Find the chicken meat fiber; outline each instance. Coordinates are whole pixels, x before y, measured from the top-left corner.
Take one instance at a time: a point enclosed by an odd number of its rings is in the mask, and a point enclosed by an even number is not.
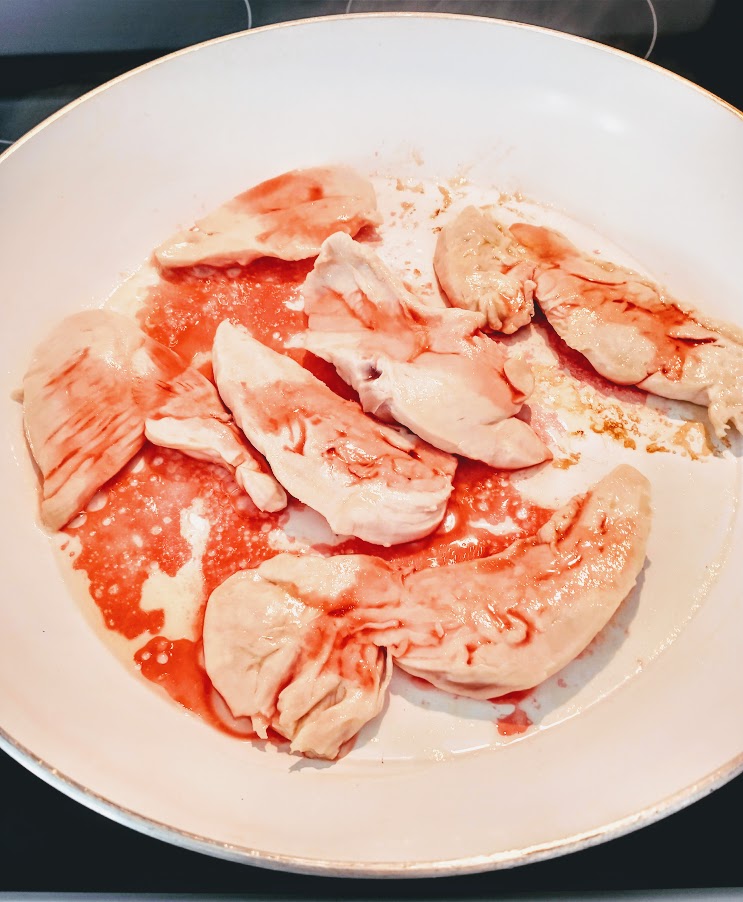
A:
[[[375,630],[389,625],[387,609],[397,607],[401,591],[400,576],[380,559],[361,555],[343,555],[330,558],[281,554],[255,568],[235,573],[211,594],[206,609],[203,633],[205,664],[208,675],[235,717],[250,717],[258,737],[267,738],[269,728],[291,742],[290,750],[311,757],[335,759],[348,741],[382,710],[392,670],[390,654],[371,640]]]
[[[81,511],[99,489],[136,455],[147,439],[163,447],[174,448],[196,458],[221,464],[230,470],[254,503],[263,510],[280,510],[286,503],[285,493],[272,476],[263,470],[223,405],[213,384],[195,368],[186,365],[175,353],[144,334],[132,319],[107,310],[89,310],[68,317],[37,347],[23,382],[24,422],[29,445],[42,477],[41,517],[49,529],[59,529]]]
[[[482,314],[453,309],[429,307],[417,300],[373,252],[344,234],[336,234],[327,239],[302,291],[309,327],[293,341],[334,365],[340,376],[358,392],[363,409],[383,420],[400,423],[437,448],[488,463],[495,467],[513,469],[540,464],[552,455],[527,422],[516,417],[534,388],[530,366],[507,352],[480,331],[485,322]]]
[[[494,331],[511,334],[529,323],[533,317],[534,263],[507,227],[497,221],[485,211],[469,205],[453,220],[444,226],[438,236],[434,258],[434,270],[447,299],[455,307],[481,312],[486,318],[488,327]]]
[[[713,321],[667,297],[654,283],[623,267],[588,257],[555,230],[519,223],[510,229],[537,262],[535,297],[553,329],[570,347],[584,355],[598,373],[618,385],[633,385],[662,397],[695,403],[708,408],[710,421],[718,437],[723,437],[731,421],[738,431],[743,431],[743,335],[737,327]]]
[[[585,494],[574,498],[554,514],[534,536],[518,540],[501,553],[476,560],[423,570],[407,576],[398,617],[401,627],[378,634],[376,640],[389,648],[398,667],[444,690],[477,699],[487,699],[536,686],[571,662],[606,624],[634,586],[645,561],[651,521],[650,487],[646,478],[632,467],[622,464]]]
[[[354,235],[363,228],[380,224],[375,192],[371,183],[350,169],[342,167],[322,167],[292,171],[264,182],[237,196],[197,222],[193,228],[176,234],[157,249],[154,255],[162,268],[208,265],[221,267],[235,264],[246,265],[263,256],[293,261],[317,256],[323,241],[336,231]]]
[[[342,399],[292,359],[261,344],[243,328],[225,321],[217,328],[212,356],[215,378],[221,396],[250,442],[265,456],[275,477],[289,493],[323,515],[336,535],[354,535],[371,543],[388,546],[424,537],[438,526],[444,515],[456,465],[455,458],[366,416],[356,403]]]

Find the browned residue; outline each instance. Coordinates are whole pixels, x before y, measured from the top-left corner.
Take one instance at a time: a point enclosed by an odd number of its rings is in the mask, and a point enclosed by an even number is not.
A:
[[[423,183],[419,183],[403,182],[399,177],[396,181],[396,191],[409,191],[414,193],[425,194],[425,189]]]
[[[465,187],[470,184],[469,179],[464,176],[465,175],[460,175],[448,180],[447,183],[452,190],[456,191]]]
[[[576,453],[571,453],[567,458],[555,458],[552,462],[552,467],[560,469],[567,469],[577,464],[580,460],[580,455]]]
[[[670,453],[670,449],[667,448],[661,445],[656,442],[650,442],[646,447],[647,453]]]
[[[444,211],[451,205],[452,201],[452,193],[445,187],[441,185],[437,185],[437,187],[442,196],[443,200],[441,210]]]
[[[672,439],[673,444],[685,451],[694,461],[714,453],[704,424],[697,421],[690,421],[685,423],[676,430]]]
[[[608,417],[607,418],[591,424],[591,430],[596,433],[608,435],[614,439],[623,443],[625,448],[632,449],[636,449],[636,441],[630,435],[626,424],[619,419]]]

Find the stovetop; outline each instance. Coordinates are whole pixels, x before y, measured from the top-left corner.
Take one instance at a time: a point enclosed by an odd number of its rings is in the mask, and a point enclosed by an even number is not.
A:
[[[240,894],[255,898],[437,899],[518,896],[540,893],[575,898],[577,894],[704,887],[743,887],[743,871],[738,824],[743,802],[743,775],[698,803],[650,827],[600,846],[554,860],[483,875],[415,881],[343,881],[283,874],[217,860],[177,848],[134,832],[85,809],[42,782],[6,756],[0,757],[0,898],[4,891],[103,892]],[[60,107],[108,79],[181,46],[242,29],[306,16],[386,9],[456,11],[525,21],[582,34],[634,53],[691,79],[739,108],[743,106],[743,72],[738,61],[740,0],[454,0],[450,2],[394,2],[390,0],[251,0],[44,0],[0,0],[0,151]],[[148,12],[146,23],[131,24],[136,6]],[[704,729],[703,715],[690,724],[690,729]],[[29,10],[38,14],[35,22],[28,22]]]

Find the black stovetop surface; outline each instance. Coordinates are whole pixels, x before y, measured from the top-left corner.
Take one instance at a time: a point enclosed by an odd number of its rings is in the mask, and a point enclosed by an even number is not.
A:
[[[600,846],[557,859],[511,870],[466,877],[410,881],[337,880],[284,874],[213,859],[140,835],[82,807],[48,786],[0,752],[0,891],[155,893],[235,893],[259,898],[304,899],[342,898],[353,899],[399,898],[464,899],[540,893],[567,894],[708,887],[743,887],[743,855],[741,851],[739,821],[743,805],[743,775],[696,804],[652,826]],[[7,145],[60,106],[115,75],[163,54],[161,50],[0,57],[0,137]],[[700,84],[736,106],[743,107],[743,72],[739,57],[741,3],[737,0],[718,0],[707,23],[690,33],[660,34],[650,59]],[[254,3],[254,25],[282,18],[276,4]],[[284,7],[297,15],[303,12],[301,3],[293,2]],[[635,41],[629,48],[642,55],[647,48]],[[703,729],[703,718],[695,719],[695,728]],[[610,42],[622,46],[621,36]],[[233,29],[245,27],[238,19]]]

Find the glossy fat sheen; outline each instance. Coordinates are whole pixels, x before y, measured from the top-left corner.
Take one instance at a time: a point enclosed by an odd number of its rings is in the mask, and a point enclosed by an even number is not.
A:
[[[343,167],[319,167],[292,171],[262,183],[234,198],[201,220],[191,230],[179,232],[156,250],[156,258],[162,267],[179,267],[206,264],[221,266],[232,264],[246,264],[265,256],[288,260],[299,260],[316,256],[323,241],[337,230],[354,236],[363,226],[378,225],[381,221],[377,208],[375,192],[370,182],[350,169]]]
[[[235,717],[251,717],[253,728],[262,739],[270,728],[291,742],[291,750],[312,757],[335,759],[345,743],[382,710],[392,670],[389,654],[371,641],[376,621],[382,628],[387,620],[386,607],[399,601],[400,577],[382,561],[362,555],[339,556],[327,559],[315,556],[302,557],[280,554],[257,568],[234,574],[211,594],[205,614],[203,638],[206,671]],[[345,616],[333,610],[355,605],[355,610]]]
[[[644,564],[651,522],[650,487],[647,479],[631,466],[623,465],[614,470],[585,495],[577,497],[555,513],[534,537],[519,541],[497,556],[414,573],[405,579],[405,594],[399,634],[389,633],[382,640],[390,645],[397,664],[408,672],[456,694],[485,699],[536,686],[574,659],[606,624],[633,587]]]
[[[273,351],[251,337],[245,329],[224,322],[218,327],[213,348],[213,367],[220,394],[248,438],[267,459],[274,475],[289,493],[323,515],[337,535],[353,535],[372,543],[387,546],[421,538],[433,531],[441,522],[451,490],[456,459],[366,417],[355,403],[343,400],[291,358]]]
[[[533,390],[533,378],[528,363],[509,355],[480,331],[485,319],[479,314],[444,308],[430,308],[416,299],[372,251],[342,233],[327,239],[302,291],[309,320],[308,330],[295,341],[335,366],[340,376],[356,389],[365,410],[383,419],[399,422],[426,441],[443,450],[483,461],[495,467],[511,469],[532,466],[550,458],[550,452],[528,424],[515,418]]]
[[[620,266],[592,259],[572,245],[562,234],[549,229],[518,223],[511,229],[533,254],[537,268],[535,296],[553,328],[570,347],[582,353],[602,376],[619,384],[633,384],[651,393],[671,399],[688,401],[708,407],[710,420],[718,437],[723,437],[731,421],[738,431],[743,431],[743,336],[737,327],[714,321],[666,296],[657,285]],[[683,367],[679,373],[665,373],[658,359],[664,345],[670,341],[679,343],[684,353]],[[584,297],[586,291],[595,297],[603,292],[605,303],[586,305]],[[615,322],[616,312],[631,308],[634,320]],[[662,317],[668,312],[674,321],[666,325]]]
[[[25,426],[29,444],[42,476],[41,518],[50,529],[59,529],[78,513],[95,493],[135,455],[147,438],[160,446],[180,449],[191,456],[224,465],[234,473],[239,483],[261,509],[278,510],[287,503],[283,491],[269,474],[263,473],[224,408],[213,385],[195,369],[186,365],[176,354],[145,335],[130,318],[105,310],[89,310],[70,316],[58,325],[36,349],[23,383]]]
[[[485,315],[488,327],[495,331],[511,334],[529,323],[533,316],[534,265],[526,253],[507,228],[485,212],[473,206],[468,206],[454,219],[445,224],[438,236],[434,258],[434,267],[438,280],[452,306],[478,311]]]

